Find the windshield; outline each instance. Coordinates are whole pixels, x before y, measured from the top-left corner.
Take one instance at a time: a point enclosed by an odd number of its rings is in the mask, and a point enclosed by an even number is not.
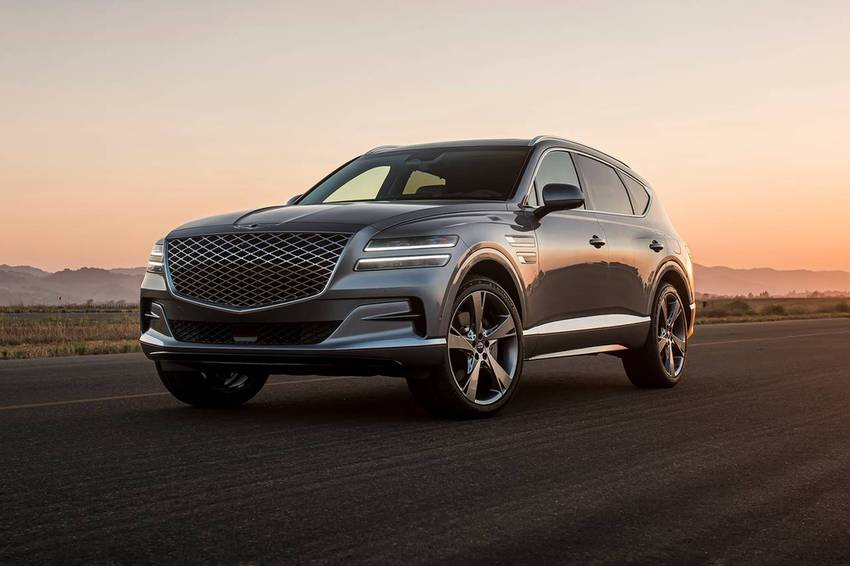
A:
[[[342,167],[304,196],[298,204],[313,204],[358,201],[435,200],[490,200],[505,201],[512,196],[529,152],[527,147],[479,148],[437,148],[363,156]]]

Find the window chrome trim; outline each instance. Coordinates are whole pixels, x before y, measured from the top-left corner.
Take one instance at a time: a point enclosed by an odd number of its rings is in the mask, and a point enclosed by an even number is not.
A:
[[[625,314],[606,314],[572,318],[545,323],[528,329],[523,332],[524,336],[535,335],[542,335],[571,332],[575,332],[595,330],[650,323],[651,319],[647,316],[643,317]]]
[[[586,207],[583,209],[573,209],[568,212],[604,214],[611,216],[618,216],[628,218],[645,218],[649,213],[655,200],[653,191],[648,190],[645,184],[623,169],[594,156],[582,151],[563,147],[552,147],[544,150],[539,157],[525,195],[521,200],[521,206],[535,210],[541,206],[532,207],[527,204],[542,162],[549,153],[555,151],[561,151],[581,155],[597,161],[631,177],[642,186],[649,196],[649,200],[644,213],[640,215],[634,214],[626,214],[597,210],[591,210]],[[547,138],[556,141],[574,143],[558,138]],[[574,161],[574,166],[581,182],[579,168]],[[586,196],[589,194],[585,187],[580,187]],[[629,197],[627,187],[623,186],[624,189]]]
[[[535,146],[540,143],[546,141],[550,141],[573,144],[588,149],[595,151],[601,154],[627,168],[631,168],[628,164],[621,160],[607,153],[583,143],[556,136],[544,135],[538,135],[529,141],[529,146]]]

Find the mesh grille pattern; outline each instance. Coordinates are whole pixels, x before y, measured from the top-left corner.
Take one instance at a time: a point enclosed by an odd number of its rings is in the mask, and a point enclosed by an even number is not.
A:
[[[263,232],[259,233],[240,233],[179,238],[167,241],[167,266],[176,292],[185,297],[207,303],[236,308],[254,308],[286,303],[315,296],[324,290],[350,236],[346,234],[328,233],[295,233]]]
[[[169,322],[176,339],[183,342],[214,344],[232,344],[281,345],[294,345],[317,344],[327,339],[340,324],[341,321],[289,323],[265,323],[250,325],[235,325],[224,323],[173,320]]]

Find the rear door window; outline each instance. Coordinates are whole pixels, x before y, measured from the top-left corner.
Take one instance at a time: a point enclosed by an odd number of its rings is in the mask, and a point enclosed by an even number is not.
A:
[[[626,188],[614,168],[592,158],[577,154],[575,159],[587,185],[586,189],[590,196],[591,202],[594,210],[630,215],[634,214]]]

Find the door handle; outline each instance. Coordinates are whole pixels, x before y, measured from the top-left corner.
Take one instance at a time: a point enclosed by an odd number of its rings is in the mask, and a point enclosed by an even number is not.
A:
[[[597,235],[593,235],[591,239],[589,241],[590,244],[598,249],[605,245],[606,241],[598,236]]]
[[[656,240],[651,240],[653,241],[649,244],[649,248],[656,252],[660,252],[664,249],[664,245],[659,242]]]

